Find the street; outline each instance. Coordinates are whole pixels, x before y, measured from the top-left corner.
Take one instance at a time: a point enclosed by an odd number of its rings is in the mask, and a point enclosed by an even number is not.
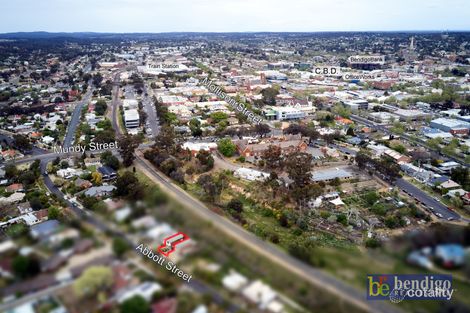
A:
[[[89,89],[82,100],[77,104],[76,105],[72,113],[72,114],[63,143],[63,147],[66,148],[70,147],[73,143],[75,136],[76,130],[80,122],[82,109],[88,103],[91,98],[93,90],[94,89],[90,87]]]
[[[434,212],[442,214],[442,218],[447,220],[448,218],[452,218],[456,220],[461,219],[461,216],[457,213],[449,209],[443,204],[432,197],[426,192],[418,188],[412,184],[408,182],[402,178],[398,178],[395,183],[399,188],[409,195],[433,210]]]

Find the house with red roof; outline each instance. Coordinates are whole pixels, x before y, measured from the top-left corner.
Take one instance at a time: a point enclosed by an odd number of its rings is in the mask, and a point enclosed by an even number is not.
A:
[[[175,313],[177,308],[177,300],[174,298],[168,298],[160,301],[152,305],[151,309],[153,313]]]

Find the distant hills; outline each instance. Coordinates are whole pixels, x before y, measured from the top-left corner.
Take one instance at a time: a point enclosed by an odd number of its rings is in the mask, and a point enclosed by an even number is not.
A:
[[[99,38],[103,39],[130,38],[160,38],[183,37],[206,36],[229,36],[227,37],[245,35],[296,35],[315,35],[356,34],[432,34],[439,34],[443,31],[368,31],[360,32],[356,31],[334,32],[230,32],[226,33],[220,32],[175,32],[153,33],[146,32],[134,33],[113,33],[91,32],[57,32],[35,31],[33,32],[22,32],[0,33],[0,39],[58,39],[62,38],[79,39],[94,39]],[[454,33],[468,33],[468,31],[455,31]]]

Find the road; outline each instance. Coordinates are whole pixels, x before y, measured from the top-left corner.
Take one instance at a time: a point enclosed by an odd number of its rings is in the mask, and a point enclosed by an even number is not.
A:
[[[151,97],[148,93],[150,91],[147,87],[145,83],[144,86],[144,92],[143,105],[145,109],[147,115],[147,119],[146,124],[147,122],[151,131],[150,137],[153,138],[158,134],[160,126],[159,127],[159,122],[155,106]]]
[[[135,162],[138,168],[177,200],[194,213],[205,220],[210,221],[212,225],[229,236],[253,250],[260,255],[279,265],[288,271],[295,274],[316,286],[337,296],[341,299],[365,310],[369,312],[382,312],[386,313],[401,312],[399,308],[386,302],[372,301],[365,300],[365,291],[359,290],[352,287],[337,279],[329,274],[314,268],[283,252],[275,246],[260,239],[239,226],[213,212],[201,202],[194,198],[179,187],[172,183],[172,181],[163,174],[154,169],[152,165],[142,157],[141,153],[138,154]]]
[[[111,113],[111,118],[112,126],[116,133],[117,137],[119,137],[121,133],[118,120],[119,106],[120,102],[119,97],[120,79],[120,75],[122,71],[118,71],[114,76],[112,96],[112,101],[111,106],[112,104]]]
[[[86,103],[87,104],[91,98],[93,90],[94,89],[90,87],[86,93],[81,101],[77,104],[76,105],[72,113],[72,115],[70,121],[68,125],[67,132],[63,142],[63,147],[65,148],[69,148],[73,143],[75,136],[76,130],[80,122],[82,110]]]
[[[400,178],[395,181],[395,185],[402,189],[406,193],[410,195],[428,207],[431,208],[436,212],[442,214],[442,218],[446,219],[451,218],[457,220],[461,219],[461,216],[457,213],[448,209],[445,205],[431,197],[429,194],[413,185],[402,178]]]
[[[442,214],[442,218],[447,220],[448,218],[452,218],[456,220],[460,220],[461,219],[466,222],[470,222],[470,220],[463,218],[458,214],[450,209],[446,206],[440,202],[436,200],[430,195],[426,192],[416,187],[410,183],[403,179],[397,179],[395,182],[396,186],[406,193],[407,193],[414,197],[421,202],[429,207],[434,209],[438,213]],[[392,132],[382,125],[379,125],[373,122],[358,116],[351,115],[351,119],[355,121],[377,129],[387,134],[393,134]],[[410,141],[416,141],[405,134],[400,136]],[[453,159],[454,161],[458,162],[464,166],[468,166],[457,159]],[[426,144],[422,140],[423,145]]]
[[[350,118],[354,121],[363,124],[367,126],[381,131],[389,135],[394,135],[394,133],[384,126],[364,118],[360,116],[355,115],[351,115]],[[435,150],[427,147],[427,143],[423,140],[419,138],[413,138],[405,133],[405,134],[398,135],[409,142],[418,143],[425,147],[429,150],[438,153],[442,153],[441,149]],[[465,162],[460,159],[456,158],[452,156],[444,155],[448,159],[454,161],[464,166],[470,166],[470,164],[466,164]]]

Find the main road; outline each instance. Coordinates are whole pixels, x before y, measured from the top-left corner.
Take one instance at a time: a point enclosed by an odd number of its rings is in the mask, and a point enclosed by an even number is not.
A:
[[[468,222],[468,220],[462,217],[457,213],[451,210],[445,205],[439,201],[429,195],[429,194],[410,183],[403,178],[399,178],[393,183],[403,191],[411,196],[432,210],[433,212],[441,214],[443,219],[452,219],[457,220],[462,219]]]
[[[394,133],[383,125],[378,124],[372,121],[357,115],[351,115],[350,118],[354,121],[363,124],[367,126],[381,131],[389,135],[394,135]],[[428,149],[432,151],[437,153],[441,153],[441,150],[436,149],[432,149],[426,146],[426,142],[423,140],[419,138],[413,138],[407,134],[402,134],[399,136],[410,142],[416,142],[422,145]],[[470,166],[470,164],[468,164],[460,159],[453,157],[454,156],[445,155],[445,157],[462,165],[463,166]]]
[[[403,179],[398,179],[393,183],[398,187],[404,192],[410,195],[433,210],[433,211],[437,213],[442,214],[442,218],[447,219],[451,218],[455,220],[459,220],[461,219],[466,222],[470,222],[470,220],[463,218],[457,213],[451,210],[446,206],[434,198],[426,192],[416,187],[412,184]],[[379,125],[371,121],[356,115],[351,115],[351,119],[354,121],[379,130],[387,134],[394,134],[388,129],[384,125]],[[409,141],[413,141],[414,140],[407,135],[405,133],[402,137]],[[454,158],[450,158],[455,161],[458,162],[464,166],[468,166],[460,160]],[[424,145],[425,143],[421,140],[417,141]]]

